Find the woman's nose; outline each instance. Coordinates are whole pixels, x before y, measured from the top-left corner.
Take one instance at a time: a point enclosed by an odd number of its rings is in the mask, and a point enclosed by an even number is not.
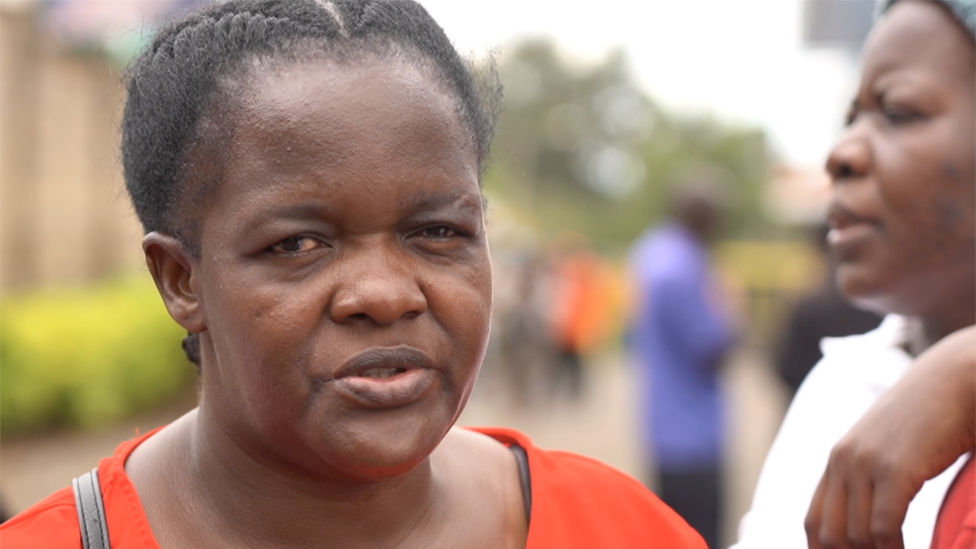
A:
[[[341,278],[329,306],[329,315],[336,323],[347,323],[359,320],[370,321],[382,325],[391,324],[402,318],[415,318],[427,311],[427,299],[418,282],[414,269],[394,253],[375,251],[358,256],[350,261],[355,265],[349,265],[338,274]]]
[[[827,158],[826,169],[835,184],[847,179],[860,177],[867,174],[871,163],[871,152],[869,144],[865,137],[852,128],[847,133],[833,148]]]

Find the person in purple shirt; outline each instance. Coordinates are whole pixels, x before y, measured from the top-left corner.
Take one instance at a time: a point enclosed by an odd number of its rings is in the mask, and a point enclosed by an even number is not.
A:
[[[722,199],[715,184],[699,179],[677,184],[672,201],[672,220],[645,233],[634,245],[631,254],[631,269],[639,299],[629,330],[630,340],[640,375],[642,428],[645,455],[654,455],[656,479],[648,484],[656,487],[659,496],[703,536],[710,547],[716,548],[721,525],[722,479],[725,410],[719,375],[724,356],[734,343],[735,331],[731,318],[721,302],[709,260],[708,247],[720,225]]]

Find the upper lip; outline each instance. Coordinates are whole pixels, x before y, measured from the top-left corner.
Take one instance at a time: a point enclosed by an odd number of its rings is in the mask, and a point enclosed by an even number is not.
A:
[[[828,211],[827,220],[829,227],[833,229],[841,229],[853,225],[864,223],[874,223],[874,221],[853,211],[853,210],[837,201],[831,203]]]
[[[346,377],[363,375],[366,371],[376,369],[434,369],[434,363],[426,354],[415,348],[404,345],[399,346],[372,348],[358,353],[347,360],[340,366],[333,378],[337,379]]]

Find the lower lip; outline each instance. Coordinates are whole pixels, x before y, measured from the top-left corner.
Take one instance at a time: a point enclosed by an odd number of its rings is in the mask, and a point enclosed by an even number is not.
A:
[[[356,376],[349,376],[333,380],[332,384],[339,393],[348,400],[362,407],[379,409],[402,407],[418,401],[423,395],[436,381],[437,371],[428,369],[411,369],[396,375],[386,378],[375,378]]]
[[[829,231],[827,235],[827,242],[834,251],[839,255],[840,259],[845,259],[851,253],[855,251],[856,247],[871,236],[876,230],[876,225],[869,223],[858,223],[840,228],[834,228]]]

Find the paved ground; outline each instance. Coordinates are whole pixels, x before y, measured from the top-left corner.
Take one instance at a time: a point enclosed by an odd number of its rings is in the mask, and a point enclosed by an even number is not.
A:
[[[509,398],[502,398],[497,379],[489,374],[484,377],[460,421],[460,425],[500,425],[512,427],[528,433],[539,446],[572,450],[598,458],[638,477],[642,475],[643,467],[636,443],[635,396],[630,374],[621,356],[609,355],[588,363],[589,383],[583,399],[575,404],[559,399],[530,407],[514,406]],[[59,434],[5,442],[0,447],[0,483],[5,503],[12,511],[19,511],[69,483],[70,479],[90,469],[103,457],[110,454],[118,443],[133,436],[138,428],[142,432],[166,423],[188,409],[191,403],[181,403],[170,408],[100,432]],[[730,440],[726,540],[731,541],[738,519],[747,508],[763,457],[782,416],[784,397],[762,358],[754,352],[742,351],[733,358],[724,378],[730,394],[731,435]]]

